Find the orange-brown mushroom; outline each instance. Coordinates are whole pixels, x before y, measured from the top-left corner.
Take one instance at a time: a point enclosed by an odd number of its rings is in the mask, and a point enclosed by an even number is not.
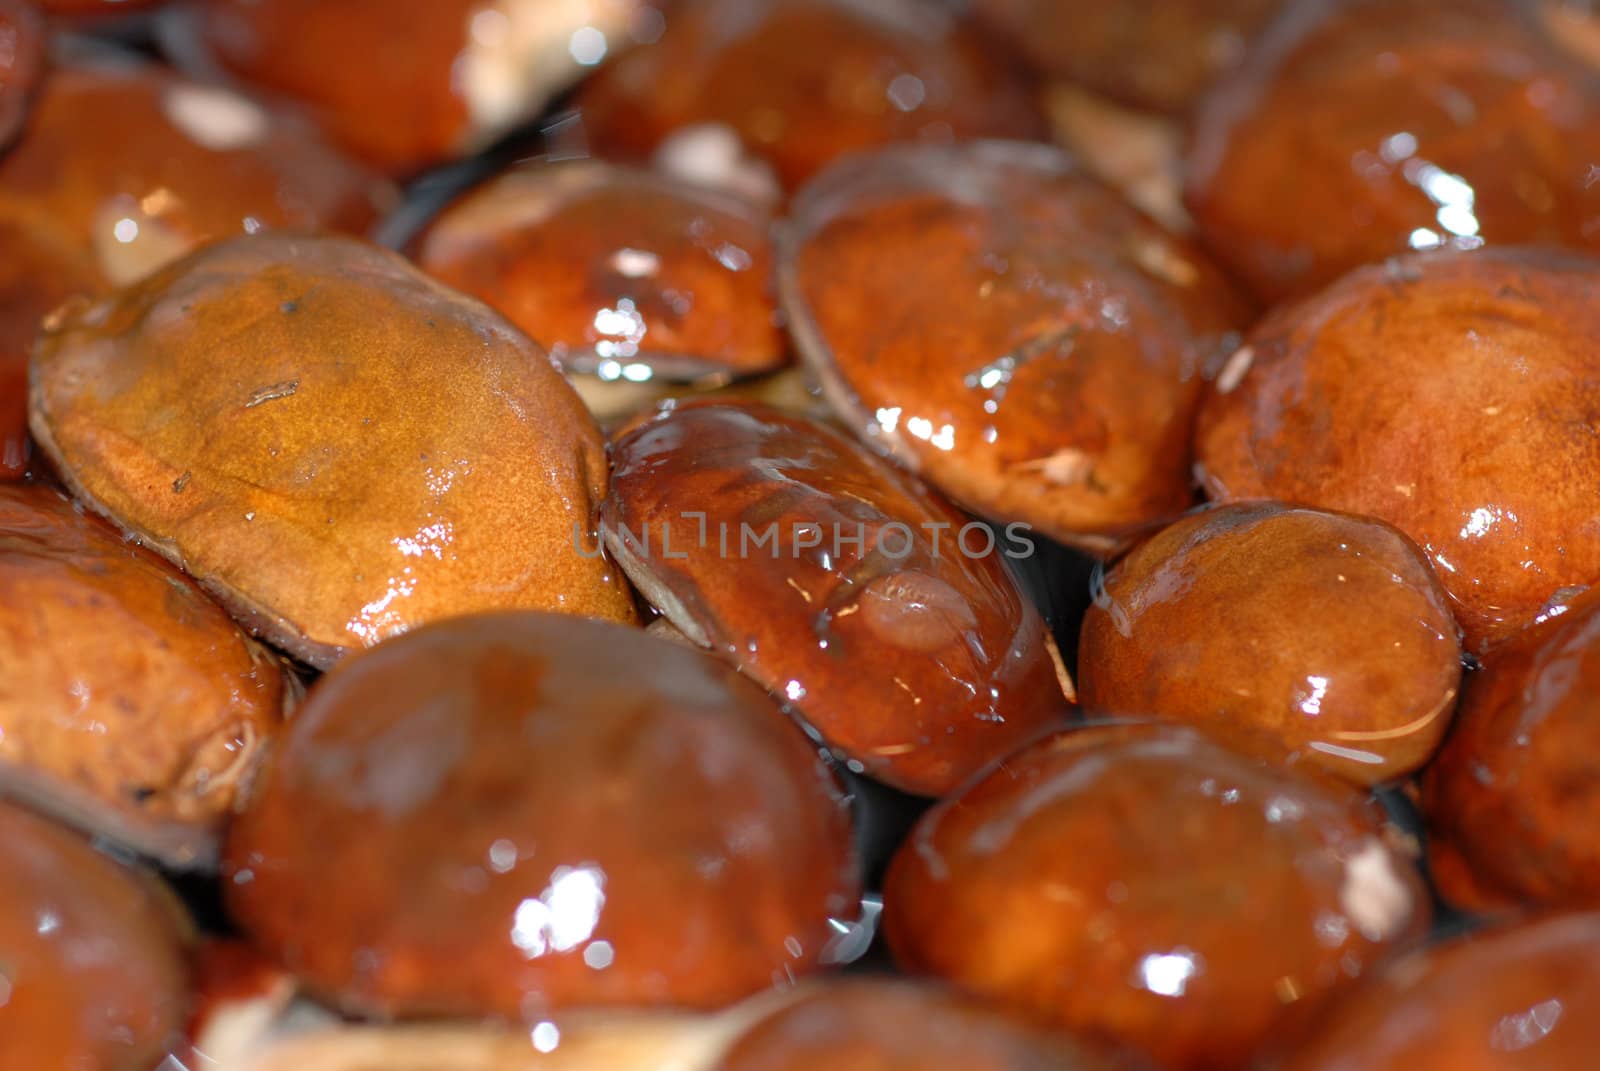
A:
[[[1484,668],[1469,679],[1455,729],[1424,780],[1424,807],[1430,829],[1429,850],[1435,882],[1445,899],[1468,910],[1506,910],[1528,904],[1600,907],[1600,791],[1591,781],[1591,757],[1600,739],[1600,591],[1592,591],[1485,655]]]
[[[539,112],[549,99],[587,73],[606,56],[659,34],[662,15],[649,0],[294,0],[206,0],[191,7],[190,21],[174,30],[182,54],[194,53],[194,63],[219,66],[246,82],[299,103],[339,142],[379,166],[401,175],[479,149]]]
[[[1197,249],[1161,229],[1050,147],[1013,142],[981,142],[962,146],[898,146],[842,162],[807,187],[797,199],[780,258],[780,287],[792,331],[832,401],[866,439],[911,467],[963,505],[994,520],[1029,524],[1048,536],[1104,554],[1142,529],[1180,514],[1191,505],[1190,439],[1203,381],[1234,342],[1244,311],[1231,289]]]
[[[704,0],[671,8],[660,40],[640,47],[599,72],[582,87],[576,100],[589,141],[603,155],[641,161],[664,149],[664,162],[674,164],[681,151],[735,152],[749,166],[769,166],[784,189],[794,189],[839,156],[895,141],[1040,136],[1046,128],[1026,82],[984,36],[947,8],[905,0],[878,0],[869,6],[849,0]]]
[[[57,66],[43,83],[24,135],[0,160],[0,220],[23,227],[111,287],[131,282],[206,242],[273,229],[363,231],[387,205],[393,191],[372,172],[335,150],[304,122],[221,87],[196,82],[129,55],[99,49]]]
[[[719,1007],[818,967],[835,931],[829,919],[854,919],[859,892],[847,801],[812,745],[760,690],[708,656],[619,626],[537,613],[464,617],[424,628],[353,658],[318,684],[275,748],[229,838],[226,892],[233,918],[316,992],[348,1009],[381,1015],[499,1017],[536,1023],[551,1010],[590,1006]]]
[[[4,859],[4,880],[0,882],[0,1066],[10,1069],[93,1071],[149,1071],[181,1045],[189,999],[183,924],[172,900],[150,879],[93,850],[78,836],[10,804],[0,803],[0,854]]]
[[[1198,111],[1188,161],[1186,199],[1206,245],[1269,302],[1313,292],[1355,267],[1413,250],[1538,242],[1600,251],[1600,83],[1576,56],[1557,49],[1527,14],[1532,5],[1491,0],[1352,0],[1340,3],[1298,0],[1259,43],[1238,75],[1219,86]]]
[[[1460,635],[1444,591],[1418,547],[1391,526],[1369,519],[1267,503],[1218,507],[1183,519],[1139,546],[1104,575],[1083,624],[1078,659],[1080,699],[1090,713],[1152,716],[1191,724],[1239,748],[1318,766],[1360,785],[1392,780],[1418,769],[1432,756],[1449,726],[1461,676]]]
[[[444,209],[417,242],[416,260],[427,273],[490,304],[543,346],[564,369],[612,383],[636,384],[653,379],[712,383],[774,371],[789,358],[776,314],[769,223],[765,210],[736,197],[683,184],[647,171],[588,160],[520,167],[501,174]]]
[[[31,421],[35,439],[80,498],[180,565],[266,638],[319,667],[424,621],[479,610],[529,608],[632,620],[632,599],[613,566],[581,553],[606,487],[604,444],[583,405],[540,349],[486,307],[427,278],[395,254],[343,238],[263,235],[212,245],[130,288],[63,317],[35,351]]]
[[[0,611],[0,795],[16,791],[88,828],[179,865],[214,859],[216,835],[295,691],[279,662],[246,636],[196,585],[164,560],[130,543],[49,487],[0,486],[0,588],[6,596]]]
[[[1586,1067],[1600,1048],[1600,1020],[1591,1011],[1600,1005],[1600,914],[1553,915],[1470,935],[1403,958],[1333,1007],[1311,1036],[1283,1057],[1265,1064],[1274,1071],[1535,1071]]]
[[[1397,945],[1425,932],[1430,910],[1420,876],[1388,845],[1374,807],[1365,795],[1227,752],[1187,729],[1139,725],[1081,728],[1028,748],[925,815],[895,856],[884,888],[886,936],[898,964],[912,972],[933,975],[1051,1024],[1143,1051],[1161,1067],[1191,1071],[1236,1071],[1273,1031],[1313,1019],[1328,1000]]]
[[[627,432],[612,446],[616,472],[602,514],[602,531],[614,557],[641,590],[686,635],[739,668],[797,711],[851,766],[910,792],[938,795],[952,789],[989,763],[1062,723],[1068,710],[1046,626],[1012,580],[1004,559],[1034,553],[1034,544],[970,521],[910,476],[876,457],[845,434],[818,422],[758,405],[680,403]]]

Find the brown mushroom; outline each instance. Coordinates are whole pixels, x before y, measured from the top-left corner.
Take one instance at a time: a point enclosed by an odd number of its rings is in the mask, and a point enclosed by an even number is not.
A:
[[[1415,539],[1432,561],[1473,652],[1531,620],[1562,589],[1600,581],[1600,526],[1594,522],[1596,482],[1600,477],[1600,400],[1591,387],[1600,370],[1600,260],[1554,250],[1504,249],[1414,255],[1356,271],[1316,297],[1271,313],[1226,363],[1200,415],[1196,453],[1206,493],[1218,501],[1271,498],[1381,518]]]
[[[1588,1065],[1600,1049],[1600,1019],[1591,1013],[1600,1003],[1600,914],[1571,914],[1550,916],[1471,935],[1401,959],[1336,1005],[1307,1041],[1267,1067],[1282,1071],[1497,1071],[1580,1068]]]
[[[403,174],[480,149],[541,110],[547,102],[612,53],[660,34],[662,15],[648,0],[301,0],[209,0],[191,6],[188,23],[174,24],[175,51],[202,67],[217,65],[247,82],[300,103],[339,141],[376,165]]]
[[[215,856],[215,836],[296,689],[286,681],[282,665],[251,640],[187,578],[154,554],[136,547],[47,487],[0,486],[0,587],[7,595],[0,613],[0,795],[18,792],[90,829],[177,864],[207,863]]]
[[[841,155],[899,140],[1039,136],[1046,129],[1026,83],[982,35],[948,9],[911,0],[878,0],[869,6],[850,0],[704,0],[671,8],[661,40],[638,48],[586,81],[576,100],[588,139],[602,155],[642,161],[661,150],[670,160],[682,145],[709,140],[714,148],[729,140],[738,152],[769,164],[784,188],[792,190]]]
[[[1593,751],[1600,739],[1600,590],[1557,608],[1555,616],[1491,651],[1467,685],[1455,730],[1425,777],[1424,805],[1430,829],[1429,852],[1435,881],[1445,899],[1469,910],[1511,909],[1522,903],[1600,907],[1600,790],[1591,777]]]
[[[318,667],[424,621],[479,610],[528,607],[632,620],[631,597],[608,562],[581,554],[607,480],[603,442],[577,397],[539,349],[491,310],[426,278],[395,254],[343,238],[264,235],[212,245],[128,289],[62,317],[34,352],[31,423],[34,437],[81,500],[180,565],[266,638]]]
[[[205,242],[270,229],[328,229],[354,232],[366,229],[393,194],[387,184],[328,145],[303,122],[223,88],[183,79],[165,69],[122,53],[96,50],[55,68],[43,85],[24,136],[0,160],[0,219],[37,235],[37,240],[74,259],[78,273],[97,275],[106,286],[128,284]]]
[[[1537,242],[1600,250],[1600,184],[1594,180],[1600,155],[1600,84],[1578,58],[1554,48],[1527,13],[1531,5],[1490,0],[1354,0],[1342,3],[1299,0],[1261,41],[1237,76],[1221,85],[1198,111],[1188,163],[1187,201],[1204,240],[1259,296],[1272,301],[1313,292],[1355,267],[1412,250]]]
[[[1072,1039],[1011,1018],[982,1003],[936,987],[889,979],[858,979],[825,986],[777,1010],[745,1031],[715,1066],[715,1071],[971,1071],[1106,1071],[1115,1065]]]
[[[1054,0],[975,0],[975,9],[1035,66],[1051,75],[1083,85],[1114,100],[1161,112],[1185,112],[1213,81],[1239,63],[1249,44],[1277,13],[1284,0],[1126,0],[1116,3],[1069,4]]]
[[[911,972],[932,975],[1061,1027],[1144,1051],[1163,1068],[1232,1071],[1244,1064],[1269,1033],[1315,1017],[1329,999],[1396,945],[1425,932],[1430,908],[1415,868],[1388,846],[1373,804],[1356,792],[1226,752],[1188,729],[1136,725],[1080,729],[1032,746],[926,814],[894,858],[885,886],[885,932],[897,963]]]
[[[836,918],[853,918],[860,904],[847,801],[812,746],[760,691],[711,658],[631,629],[541,613],[465,617],[416,631],[352,659],[319,683],[272,753],[229,839],[226,893],[233,918],[315,991],[347,1009],[384,1016],[502,1016],[532,1023],[553,1009],[605,1006],[718,1007],[813,969],[823,960]],[[330,860],[341,878],[328,882]]]
[[[45,27],[35,10],[22,0],[0,0],[0,148],[8,146],[24,123],[29,105],[45,64]]]
[[[687,636],[742,670],[792,707],[850,766],[910,792],[939,795],[991,762],[1062,723],[1067,708],[1048,631],[1007,570],[1004,557],[1030,554],[1036,548],[1025,536],[1009,538],[963,516],[911,477],[877,458],[844,434],[812,420],[752,404],[681,403],[632,428],[613,445],[615,472],[600,524],[607,547],[640,590]]]
[[[1433,754],[1448,727],[1461,676],[1460,634],[1443,589],[1417,546],[1389,525],[1367,519],[1263,502],[1220,507],[1185,518],[1138,547],[1104,576],[1082,626],[1078,664],[1081,701],[1090,713],[1148,715],[1194,725],[1238,748],[1310,763],[1360,785],[1388,781],[1416,770]]]
[[[657,379],[712,385],[777,369],[788,360],[773,296],[773,262],[765,210],[732,196],[698,189],[646,171],[590,161],[523,166],[501,174],[446,208],[418,241],[416,261],[430,275],[491,305],[544,346],[569,375],[592,376],[604,383],[641,384]]]
[[[97,852],[76,835],[17,807],[0,802],[0,852],[4,859],[4,880],[0,884],[0,1067],[20,1069],[91,1071],[148,1071],[181,1044],[189,997],[182,924],[173,901],[152,881]]]
[[[1114,550],[1140,529],[1182,513],[1192,502],[1188,446],[1203,380],[1231,345],[1244,311],[1228,286],[1197,250],[1168,233],[1076,168],[1069,157],[1042,145],[981,141],[963,146],[898,146],[841,162],[799,195],[781,247],[780,283],[785,311],[804,355],[835,405],[869,442],[917,470],[956,501],[994,520],[1029,524],[1049,536],[1101,554]]]

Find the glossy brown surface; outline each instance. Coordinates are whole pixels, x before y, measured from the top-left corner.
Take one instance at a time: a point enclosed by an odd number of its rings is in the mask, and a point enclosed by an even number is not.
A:
[[[0,0],[0,148],[8,145],[20,129],[26,117],[29,103],[45,66],[45,28],[42,21],[28,4],[18,0]]]
[[[705,655],[617,626],[536,614],[466,618],[433,626],[354,658],[318,686],[281,740],[230,840],[228,897],[234,918],[313,988],[348,1008],[386,1014],[539,1017],[546,1009],[587,1005],[719,1006],[816,967],[831,933],[829,918],[855,918],[858,893],[847,802],[809,741],[756,688]],[[328,882],[329,860],[338,860],[339,882]]]
[[[1314,299],[1270,313],[1227,364],[1200,416],[1196,451],[1203,485],[1214,500],[1274,498],[1381,518],[1401,529],[1427,553],[1452,600],[1469,649],[1475,650],[1531,621],[1560,590],[1600,580],[1600,526],[1594,522],[1594,474],[1600,470],[1600,403],[1591,387],[1600,373],[1600,260],[1554,251],[1490,249],[1467,254],[1420,255],[1357,271]]]
[[[631,620],[633,607],[620,577],[605,561],[581,556],[579,534],[592,530],[607,478],[603,443],[588,414],[541,350],[489,309],[428,279],[394,254],[347,239],[265,235],[209,246],[138,285],[67,315],[35,352],[31,430],[81,498],[184,567],[266,638],[317,666],[428,620],[480,610],[527,607]]]
[[[1404,958],[1335,1007],[1312,1039],[1282,1061],[1268,1065],[1276,1071],[1552,1071],[1589,1066],[1600,1043],[1600,915],[1574,914],[1552,916],[1463,938]]]
[[[0,218],[0,481],[16,479],[26,472],[31,454],[27,431],[28,362],[30,353],[46,315],[73,295],[93,293],[101,284],[96,271],[81,262],[73,252],[50,244],[49,236],[30,228],[26,223]]]
[[[771,371],[788,360],[773,294],[773,256],[765,211],[739,200],[677,183],[646,171],[586,161],[520,167],[498,176],[445,209],[419,242],[416,260],[431,275],[490,304],[545,347],[564,368],[595,374],[607,381],[722,379]]]
[[[1311,292],[1359,265],[1418,248],[1537,242],[1600,250],[1600,188],[1590,168],[1600,156],[1600,84],[1575,55],[1556,49],[1525,13],[1526,5],[1487,0],[1353,0],[1341,3],[1299,0],[1256,49],[1240,74],[1215,92],[1199,111],[1189,162],[1188,202],[1204,239],[1260,296],[1273,300]]]
[[[209,842],[282,716],[287,692],[282,669],[189,580],[158,556],[132,545],[49,487],[0,486],[0,684],[0,789],[23,783],[98,831],[180,862],[211,853]]]
[[[1469,680],[1454,732],[1425,778],[1425,808],[1431,832],[1429,848],[1436,882],[1446,899],[1468,909],[1506,908],[1525,903],[1583,906],[1600,905],[1600,789],[1592,778],[1592,757],[1600,739],[1600,593],[1590,593],[1538,628],[1530,629],[1489,653],[1482,670]]]
[[[1055,76],[1083,84],[1115,99],[1160,112],[1186,111],[1213,81],[1239,63],[1248,46],[1282,5],[1282,0],[1127,0],[1117,3],[1062,4],[1061,0],[976,0],[974,8],[1036,67]]]
[[[682,403],[625,433],[613,446],[614,476],[601,518],[607,545],[639,589],[685,633],[785,700],[853,767],[907,791],[937,796],[991,762],[1062,722],[1067,712],[1043,622],[1008,574],[1004,557],[1033,553],[1032,541],[998,536],[960,514],[916,481],[829,426],[762,406]]]
[[[179,78],[163,68],[113,53],[84,59],[54,70],[39,94],[25,134],[0,160],[0,220],[24,227],[77,262],[74,267],[113,286],[129,283],[207,241],[280,228],[361,231],[370,225],[391,194],[387,185],[328,145],[306,125],[227,90]]]
[[[212,60],[242,79],[302,104],[336,139],[379,166],[401,174],[479,149],[514,125],[537,114],[551,95],[587,72],[599,59],[659,30],[660,15],[644,0],[344,0],[332,4],[318,0],[207,0],[194,6],[192,34]]]
[[[1014,1020],[983,1004],[939,988],[891,979],[839,981],[774,1013],[747,1030],[715,1066],[715,1071],[968,1071],[1108,1071],[1113,1065],[1067,1038]]]
[[[734,131],[746,154],[769,164],[784,188],[792,190],[840,155],[896,141],[1041,136],[1045,126],[1021,77],[989,40],[939,6],[898,0],[706,0],[673,8],[659,42],[639,48],[587,81],[577,99],[588,138],[601,155],[645,159],[677,132],[713,124]]]
[[[178,922],[170,903],[148,880],[95,851],[76,835],[9,804],[0,803],[0,850],[5,860],[5,880],[0,883],[0,1067],[73,1071],[149,1071],[180,1041],[188,998]]]
[[[1243,750],[1309,763],[1360,785],[1393,780],[1417,769],[1433,754],[1450,723],[1461,675],[1459,631],[1444,593],[1425,558],[1412,542],[1387,524],[1357,517],[1269,504],[1228,505],[1187,517],[1139,546],[1107,573],[1083,622],[1078,659],[1080,700],[1090,713],[1144,715],[1191,724]]]
[[[1144,1050],[1163,1068],[1232,1070],[1241,1067],[1270,1031],[1313,1017],[1328,998],[1396,944],[1425,931],[1429,911],[1423,887],[1411,864],[1387,847],[1375,808],[1357,793],[1227,753],[1188,730],[1147,725],[1081,729],[1032,746],[924,816],[893,860],[884,891],[886,935],[897,962],[909,971],[937,976],[1056,1025]]]
[[[1104,553],[1138,529],[1182,512],[1192,503],[1188,447],[1202,383],[1244,314],[1236,298],[1198,251],[1167,233],[1048,147],[986,141],[963,147],[899,147],[840,163],[799,196],[779,271],[784,307],[800,345],[835,405],[870,443],[906,462],[959,502],[995,520],[1027,523],[1055,538]]]

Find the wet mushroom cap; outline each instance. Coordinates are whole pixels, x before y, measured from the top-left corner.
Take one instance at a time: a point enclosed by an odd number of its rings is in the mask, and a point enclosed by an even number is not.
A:
[[[1067,710],[1044,623],[1008,574],[1005,557],[1035,552],[1031,539],[1010,540],[960,514],[914,478],[870,453],[844,433],[815,421],[755,404],[682,403],[633,428],[613,444],[614,475],[602,515],[602,531],[614,557],[640,590],[688,636],[736,666],[798,712],[853,767],[909,792],[936,795],[950,790],[992,761],[1062,723]]]
[[[538,112],[553,94],[570,84],[608,53],[619,51],[659,22],[660,14],[646,0],[589,0],[579,3],[532,0],[343,0],[333,5],[316,0],[207,0],[186,14],[194,21],[180,30],[186,45],[246,83],[297,102],[342,144],[387,171],[403,175],[478,149]]]
[[[1600,1047],[1600,1019],[1589,1013],[1600,1001],[1600,914],[1561,914],[1507,925],[1453,940],[1403,958],[1334,1006],[1310,1038],[1270,1066],[1279,1071],[1497,1071],[1512,1068],[1573,1068],[1585,1066]]]
[[[268,739],[277,729],[290,691],[279,661],[243,634],[225,612],[165,560],[122,539],[115,531],[47,486],[0,486],[0,589],[7,593],[0,615],[0,791],[22,784],[100,833],[181,864],[214,853],[213,838]]]
[[[1415,867],[1388,847],[1376,809],[1365,795],[1227,752],[1187,729],[1134,725],[1076,729],[1017,753],[967,789],[941,802],[923,817],[894,858],[885,886],[885,932],[896,963],[909,972],[937,977],[1044,1022],[1146,1052],[1159,1066],[1214,1071],[1241,1067],[1271,1032],[1315,1015],[1322,1003],[1397,944],[1426,932],[1430,907]]]
[[[147,878],[99,853],[75,834],[15,806],[0,801],[0,850],[5,860],[5,880],[0,885],[0,1015],[0,1066],[22,1069],[82,1069],[86,1071],[149,1071],[180,1042],[189,999],[180,920],[171,901]]]
[[[1595,478],[1600,469],[1600,400],[1590,387],[1600,370],[1600,259],[1555,250],[1494,247],[1469,253],[1419,254],[1357,270],[1314,298],[1270,312],[1226,363],[1199,417],[1196,453],[1202,483],[1213,500],[1276,499],[1379,518],[1399,528],[1425,551],[1451,599],[1469,650],[1478,651],[1530,621],[1563,589],[1600,580],[1600,525],[1594,524]]]
[[[1265,503],[1223,506],[1187,517],[1142,544],[1107,572],[1084,619],[1078,658],[1080,700],[1091,714],[1148,715],[1199,727],[1241,749],[1314,765],[1360,785],[1395,780],[1424,765],[1449,727],[1462,672],[1459,630],[1443,589],[1420,550],[1393,527],[1369,519]]]
[[[419,240],[416,261],[429,274],[490,304],[538,342],[569,372],[592,373],[606,380],[720,380],[772,371],[788,361],[776,313],[769,222],[765,210],[735,197],[703,190],[642,170],[584,161],[519,167],[497,176],[446,208]]]
[[[1109,1071],[1115,1065],[1069,1038],[1006,1015],[985,1004],[941,988],[903,980],[871,978],[837,981],[780,1009],[745,1031],[715,1066],[715,1071],[891,1071]]]
[[[1561,51],[1527,14],[1531,5],[1490,0],[1366,0],[1337,4],[1298,0],[1261,40],[1238,75],[1217,88],[1198,110],[1188,159],[1186,199],[1207,246],[1266,302],[1313,293],[1353,268],[1412,250],[1541,242],[1600,251],[1600,191],[1590,167],[1600,156],[1600,84],[1580,60]]]
[[[659,41],[641,46],[594,74],[575,98],[587,137],[599,156],[643,161],[678,137],[709,130],[730,131],[745,155],[770,166],[784,189],[793,190],[839,156],[895,141],[1041,136],[1046,128],[1025,81],[966,21],[938,6],[898,0],[862,4],[849,0],[708,0],[671,9]]]
[[[127,54],[99,50],[56,67],[42,85],[24,135],[0,160],[0,219],[34,232],[40,241],[77,260],[77,271],[97,273],[106,287],[130,283],[208,241],[275,229],[358,231],[368,228],[393,194],[387,183],[325,142],[307,123],[221,87],[195,82]]]
[[[318,666],[425,621],[480,610],[530,608],[632,620],[632,600],[611,565],[581,553],[582,537],[592,530],[607,476],[603,442],[577,397],[539,348],[485,306],[427,279],[395,254],[343,238],[263,235],[212,245],[137,285],[63,316],[34,352],[31,422],[35,438],[80,499],[183,567],[267,640]]]
[[[549,1010],[590,1006],[719,1007],[816,968],[835,930],[830,920],[854,920],[860,901],[848,803],[812,744],[757,688],[709,657],[629,628],[541,614],[468,616],[421,629],[354,658],[320,682],[282,736],[229,838],[225,889],[232,917],[314,991],[348,1010],[385,1016],[499,1016],[535,1022]],[[338,883],[328,882],[329,860],[337,860]]]
[[[1504,910],[1523,904],[1581,907],[1600,906],[1600,796],[1590,778],[1594,748],[1599,747],[1600,675],[1600,592],[1590,592],[1538,627],[1531,628],[1486,654],[1483,668],[1469,679],[1452,736],[1425,775],[1423,801],[1430,831],[1429,852],[1435,881],[1444,899],[1467,910]]]
[[[802,352],[835,406],[866,440],[917,470],[956,501],[993,520],[1029,524],[1045,535],[1099,553],[1110,553],[1138,530],[1181,514],[1192,502],[1189,455],[1194,413],[1205,378],[1231,347],[1245,308],[1198,250],[1167,232],[1078,169],[1070,157],[1044,146],[1012,142],[980,142],[958,146],[899,146],[842,161],[799,194],[781,251],[780,282],[784,307]]]

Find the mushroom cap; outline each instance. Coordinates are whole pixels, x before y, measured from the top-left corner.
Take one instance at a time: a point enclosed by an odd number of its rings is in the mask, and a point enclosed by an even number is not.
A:
[[[854,919],[860,894],[848,802],[815,748],[760,690],[710,657],[630,628],[525,612],[465,617],[429,626],[352,658],[321,681],[275,747],[229,837],[225,891],[233,918],[313,990],[349,1010],[385,1016],[496,1016],[536,1023],[552,1010],[605,1006],[719,1007],[818,967],[835,932],[831,919]]]
[[[632,602],[619,575],[603,558],[582,553],[607,482],[603,441],[581,402],[540,349],[485,306],[429,280],[396,255],[349,239],[266,234],[212,245],[130,288],[62,315],[34,352],[31,421],[34,437],[81,500],[184,568],[252,628],[296,656],[318,666],[427,620],[482,610],[532,607],[632,621]]]

